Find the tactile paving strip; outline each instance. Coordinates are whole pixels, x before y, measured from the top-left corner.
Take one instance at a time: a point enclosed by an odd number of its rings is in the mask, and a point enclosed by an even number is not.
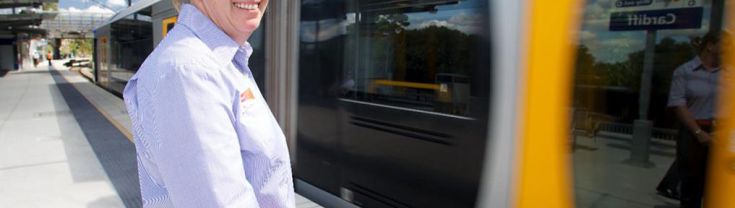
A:
[[[57,87],[60,91],[101,164],[126,207],[131,208],[141,207],[142,203],[140,194],[139,183],[137,176],[136,154],[134,145],[108,120],[70,83],[66,80],[60,72],[54,69],[50,69],[51,73],[56,83]]]

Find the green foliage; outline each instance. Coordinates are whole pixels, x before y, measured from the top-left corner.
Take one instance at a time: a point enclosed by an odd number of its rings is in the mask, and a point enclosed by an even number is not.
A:
[[[630,53],[627,60],[615,63],[610,63],[598,62],[590,53],[586,46],[580,45],[578,49],[576,67],[576,83],[586,85],[609,86],[624,87],[631,90],[637,91],[639,88],[643,65],[645,51],[641,50]],[[669,87],[672,73],[678,66],[692,59],[695,55],[690,45],[685,42],[678,42],[668,37],[663,39],[656,45],[654,58],[653,75],[653,90],[657,92],[667,92]]]
[[[367,35],[371,42],[369,51],[369,61],[363,62],[375,65],[371,69],[378,71],[391,72],[391,79],[404,81],[424,83],[434,83],[438,73],[447,73],[471,76],[473,64],[474,47],[479,45],[482,38],[476,35],[469,35],[455,29],[443,26],[431,26],[413,29],[408,29],[408,17],[404,14],[393,14],[389,15],[381,15],[375,18],[374,22],[370,23],[361,27],[360,35]],[[357,24],[352,24],[347,26],[348,33],[358,35],[356,31]],[[348,47],[356,43],[347,42]]]
[[[65,40],[63,44],[62,43],[61,52],[63,54],[74,54],[79,57],[80,56],[84,57],[92,55],[93,45],[92,39],[68,39],[70,40]]]
[[[58,2],[55,2],[51,3],[43,3],[43,10],[46,11],[58,11]]]
[[[424,77],[407,77],[407,80],[422,82],[433,82],[437,73],[449,73],[466,75],[471,71],[472,57],[472,45],[478,43],[479,38],[446,27],[431,26],[421,29],[411,30],[405,31],[406,61],[409,75],[427,75]],[[394,57],[399,58],[399,56]]]
[[[391,14],[387,15],[380,15],[375,23],[376,27],[376,32],[383,34],[399,33],[405,30],[404,28],[409,25],[408,18],[405,14]]]

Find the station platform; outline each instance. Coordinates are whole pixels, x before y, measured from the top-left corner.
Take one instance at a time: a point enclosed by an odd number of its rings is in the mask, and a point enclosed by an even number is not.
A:
[[[141,207],[141,202],[136,163],[135,151],[130,130],[130,122],[122,100],[92,83],[78,73],[63,66],[64,60],[53,61],[53,66],[48,66],[45,61],[36,68],[0,73],[0,185],[0,207],[87,207],[92,208]],[[317,208],[321,206],[297,194],[296,199],[296,208]]]

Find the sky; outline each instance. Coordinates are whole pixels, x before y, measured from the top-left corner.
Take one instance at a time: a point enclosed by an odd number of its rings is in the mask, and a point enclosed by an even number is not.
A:
[[[458,30],[469,34],[481,32],[481,28],[484,26],[483,17],[480,13],[480,8],[485,8],[485,6],[481,0],[463,0],[456,4],[438,6],[436,12],[423,12],[407,14],[410,24],[407,29],[414,29],[432,26],[443,26]]]
[[[59,0],[59,10],[63,11],[74,12],[80,12],[91,13],[89,12],[98,13],[104,13],[113,14],[118,11],[127,7],[127,0]],[[137,2],[137,0],[133,0],[133,2]],[[105,6],[100,5],[104,4]]]

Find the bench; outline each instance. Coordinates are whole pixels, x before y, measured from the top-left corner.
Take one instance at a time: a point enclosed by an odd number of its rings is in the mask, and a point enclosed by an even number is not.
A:
[[[92,67],[92,63],[91,59],[87,58],[79,58],[75,59],[71,59],[66,63],[64,63],[65,66],[70,68],[70,70],[79,70],[79,68],[84,68],[82,67],[90,68]]]
[[[571,124],[570,125],[570,131],[572,151],[576,149],[577,140],[577,136],[581,135],[596,139],[597,136],[601,129],[601,124],[614,121],[618,118],[605,114],[587,111],[587,110],[579,108],[571,108],[570,111]]]

